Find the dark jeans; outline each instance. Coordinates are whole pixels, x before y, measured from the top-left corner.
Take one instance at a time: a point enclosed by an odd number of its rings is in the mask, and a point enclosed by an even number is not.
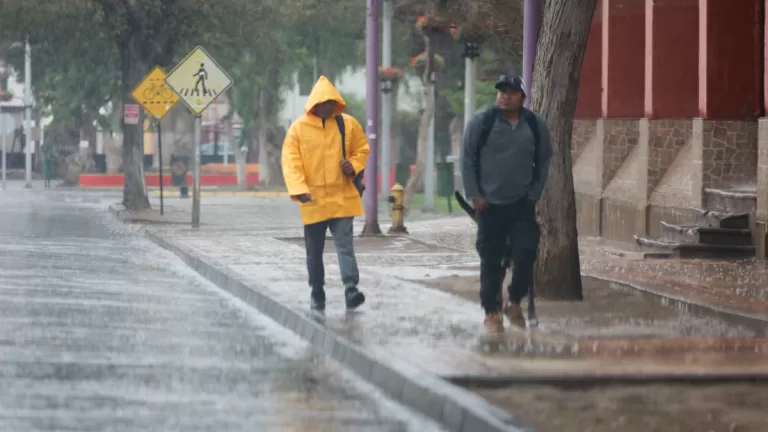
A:
[[[314,295],[324,299],[324,270],[323,255],[326,231],[330,228],[336,250],[342,278],[345,289],[356,289],[359,282],[359,273],[353,246],[353,217],[329,220],[304,226],[304,234],[306,253],[306,257],[310,286]]]
[[[511,256],[514,267],[512,280],[508,288],[510,302],[518,305],[527,294],[533,283],[533,272],[539,243],[540,231],[536,218],[534,202],[524,198],[514,203],[506,205],[491,205],[478,215],[478,230],[476,246],[481,260],[480,280],[481,284],[480,293],[481,303],[487,314],[499,312],[502,306],[501,293],[505,270],[502,265],[505,256]]]

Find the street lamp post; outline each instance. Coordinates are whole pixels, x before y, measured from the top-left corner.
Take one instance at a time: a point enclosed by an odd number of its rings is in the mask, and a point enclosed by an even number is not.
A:
[[[527,86],[530,92],[532,92],[533,86],[533,78],[534,66],[542,18],[542,0],[524,0],[523,46],[523,79]],[[528,95],[525,102],[525,106],[528,107],[532,99],[532,95]]]
[[[366,25],[366,121],[365,128],[370,147],[370,154],[366,165],[365,180],[366,191],[364,195],[365,213],[365,222],[362,233],[364,235],[378,235],[382,234],[378,221],[378,147],[379,140],[378,133],[379,111],[379,79],[378,75],[379,49],[379,34],[380,0],[367,0]]]
[[[393,98],[392,91],[395,83],[384,79],[381,90],[382,94],[381,133],[381,193],[387,195],[390,185],[391,149],[391,126],[393,110],[392,104]],[[391,67],[392,38],[392,27],[393,9],[392,0],[383,0],[382,33],[382,68],[387,68]]]
[[[473,117],[476,107],[477,58],[480,56],[481,46],[481,42],[469,41],[464,43],[464,50],[462,55],[465,59],[464,100],[464,123],[465,129]],[[460,162],[460,155],[452,155],[451,160],[453,163],[454,184],[458,187],[463,184],[462,182]]]
[[[436,106],[436,75],[434,71],[430,74],[429,93],[430,103],[433,108],[433,112],[429,126],[424,178],[424,200],[423,211],[427,212],[431,212],[435,210],[435,196],[436,192],[435,175],[435,121],[437,113]]]
[[[28,39],[25,43],[25,66],[24,71],[25,77],[24,94],[25,116],[25,121],[24,125],[25,135],[25,188],[32,188],[31,180],[32,162],[32,152],[33,142],[31,134],[32,114],[32,100],[31,77],[31,49]]]

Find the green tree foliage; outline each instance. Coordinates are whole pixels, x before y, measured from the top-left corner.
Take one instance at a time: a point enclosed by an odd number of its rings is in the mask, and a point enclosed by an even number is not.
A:
[[[478,80],[476,84],[476,99],[477,109],[481,109],[484,107],[491,106],[495,103],[496,91],[495,87],[496,77],[487,73],[497,69],[498,61],[498,56],[490,50],[486,49],[479,58],[478,67]],[[464,116],[464,97],[465,93],[464,72],[462,71],[461,80],[462,86],[440,88],[439,93],[446,101],[452,116]]]
[[[265,121],[273,120],[280,107],[280,88],[291,80],[296,69],[309,63],[310,54],[317,57],[332,76],[360,62],[364,23],[364,4],[353,0],[340,0],[331,7],[319,0],[278,1],[229,0],[224,2],[196,0],[5,0],[0,3],[0,48],[14,68],[22,70],[23,56],[17,47],[9,51],[10,44],[28,38],[33,47],[34,86],[41,98],[39,102],[52,104],[52,110],[58,119],[73,118],[85,123],[93,120],[100,107],[108,100],[130,101],[130,93],[155,64],[170,69],[189,49],[202,44],[236,78],[231,98],[244,121],[255,123],[262,110]],[[123,130],[124,203],[131,211],[149,208],[141,173],[143,138],[141,125],[121,125]]]
[[[345,92],[341,92],[341,94],[346,103],[346,107],[345,112],[353,117],[362,125],[367,124],[365,123],[366,115],[366,109],[365,102],[363,99],[351,94]]]
[[[295,36],[310,55],[317,58],[319,73],[333,81],[350,66],[364,64],[365,21],[366,5],[364,1],[354,0],[337,0],[330,3],[326,0],[293,0],[298,10],[294,17],[295,23],[293,29]]]

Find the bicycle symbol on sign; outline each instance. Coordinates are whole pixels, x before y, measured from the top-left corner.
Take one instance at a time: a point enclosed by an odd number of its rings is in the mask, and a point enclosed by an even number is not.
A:
[[[152,101],[156,98],[158,98],[162,101],[167,101],[173,98],[173,93],[165,83],[154,83],[149,87],[145,89],[143,93],[143,97],[148,101]]]

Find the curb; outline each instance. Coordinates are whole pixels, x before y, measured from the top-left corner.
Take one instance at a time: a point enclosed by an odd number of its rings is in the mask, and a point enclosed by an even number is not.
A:
[[[312,344],[315,349],[331,357],[400,403],[413,409],[436,421],[452,432],[536,432],[533,428],[523,424],[504,410],[494,406],[475,394],[451,384],[418,368],[394,358],[380,355],[374,356],[363,349],[350,343],[310,317],[292,308],[286,307],[256,287],[251,287],[239,280],[229,269],[216,267],[148,229],[145,233],[149,240],[180,257],[185,263],[203,277],[240,299]]]
[[[695,316],[707,318],[716,318],[731,324],[745,327],[756,332],[758,336],[768,336],[768,318],[725,307],[718,306],[659,292],[639,284],[618,280],[612,278],[582,273],[582,279],[588,279],[594,283],[603,285],[612,289],[638,293],[650,300],[678,310],[687,312]]]
[[[643,374],[631,375],[611,374],[577,375],[532,376],[522,375],[518,376],[504,375],[490,377],[482,376],[460,376],[460,375],[445,377],[447,381],[463,387],[470,387],[486,389],[506,388],[510,386],[543,385],[567,388],[585,388],[597,386],[652,384],[666,384],[675,383],[709,385],[717,384],[750,383],[768,383],[768,376],[754,373],[712,374],[662,374]]]
[[[127,212],[122,204],[113,204],[109,206],[109,212],[115,216],[122,223],[134,225],[167,225],[186,226],[190,226],[192,222],[166,219],[154,219],[131,216],[129,212]],[[199,224],[202,226],[208,225],[204,223]]]

